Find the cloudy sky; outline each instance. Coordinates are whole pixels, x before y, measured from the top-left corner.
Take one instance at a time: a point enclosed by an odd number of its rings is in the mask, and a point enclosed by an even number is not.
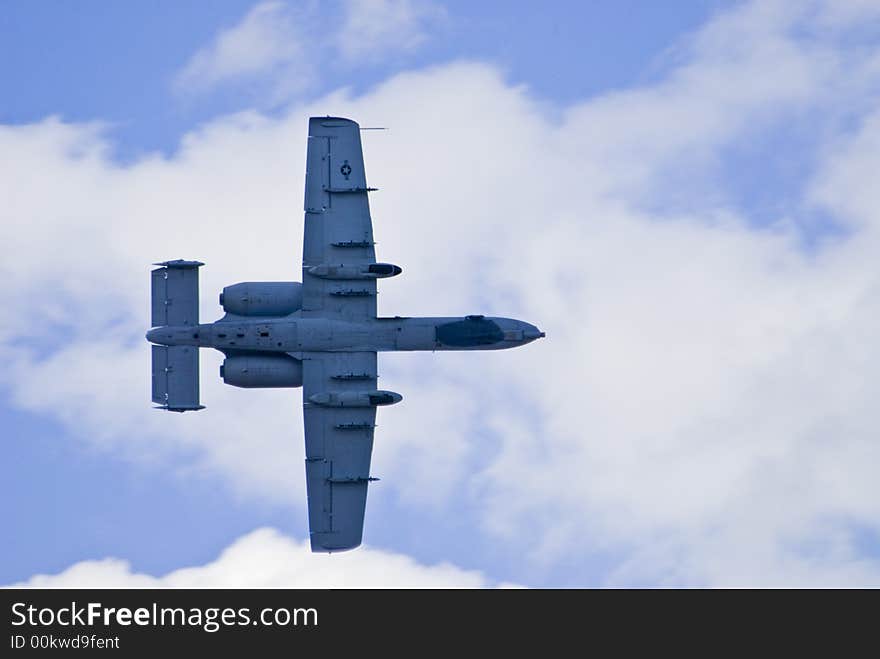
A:
[[[0,308],[0,522],[0,582],[41,585],[300,586],[880,586],[879,384],[880,362],[880,5],[872,0],[608,1],[538,4],[368,0],[328,2],[24,2],[5,2],[0,27],[0,269],[4,302]],[[404,275],[381,283],[380,315],[504,315],[535,322],[549,338],[517,350],[491,353],[381,355],[382,387],[403,393],[406,403],[380,411],[364,546],[345,555],[311,555],[308,548],[299,390],[234,390],[216,377],[221,355],[202,351],[202,412],[176,416],[150,409],[148,264],[177,257],[201,260],[202,319],[219,318],[216,293],[234,281],[296,279],[300,262],[307,117],[337,114],[390,130],[363,134],[379,259],[402,265]]]

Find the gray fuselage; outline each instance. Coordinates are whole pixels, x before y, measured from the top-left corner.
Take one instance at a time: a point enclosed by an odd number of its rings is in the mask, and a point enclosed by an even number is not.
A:
[[[351,321],[316,318],[302,318],[299,311],[283,318],[261,318],[227,315],[217,322],[192,326],[167,326],[151,329],[146,336],[153,343],[169,346],[193,346],[214,348],[225,353],[243,351],[296,353],[311,352],[493,350],[517,347],[544,336],[535,326],[515,319],[478,316],[454,317],[393,317]]]

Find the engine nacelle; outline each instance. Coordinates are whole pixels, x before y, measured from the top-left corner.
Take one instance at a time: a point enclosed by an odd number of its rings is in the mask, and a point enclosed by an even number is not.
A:
[[[244,282],[225,287],[220,295],[219,300],[225,312],[243,316],[270,316],[277,317],[286,316],[302,308],[302,284],[297,282]]]
[[[303,383],[303,375],[302,362],[285,354],[256,354],[227,357],[220,368],[220,376],[226,384],[244,388],[265,388],[300,387]]]

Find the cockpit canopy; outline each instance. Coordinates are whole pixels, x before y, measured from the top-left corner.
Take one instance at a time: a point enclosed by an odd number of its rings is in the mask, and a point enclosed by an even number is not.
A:
[[[436,330],[436,340],[443,345],[458,347],[468,347],[482,345],[488,345],[500,342],[504,339],[504,334],[497,323],[480,315],[471,315],[460,321],[455,321],[438,326]]]

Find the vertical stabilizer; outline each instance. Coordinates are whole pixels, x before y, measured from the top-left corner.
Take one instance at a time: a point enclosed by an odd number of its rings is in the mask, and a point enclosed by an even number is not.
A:
[[[198,348],[194,346],[174,346],[170,347],[153,345],[152,350],[152,400],[164,409],[181,412],[202,409],[205,407],[200,405]]]
[[[164,326],[198,325],[199,320],[198,269],[203,263],[196,261],[175,260],[156,264],[162,266],[152,271],[151,297],[152,301],[152,327]]]
[[[162,266],[151,272],[152,327],[177,326],[197,326],[199,322],[198,270],[203,264],[197,261],[176,260],[155,264]],[[204,409],[199,400],[199,358],[197,346],[163,346],[153,345],[152,350],[152,400],[164,409],[179,412]]]

